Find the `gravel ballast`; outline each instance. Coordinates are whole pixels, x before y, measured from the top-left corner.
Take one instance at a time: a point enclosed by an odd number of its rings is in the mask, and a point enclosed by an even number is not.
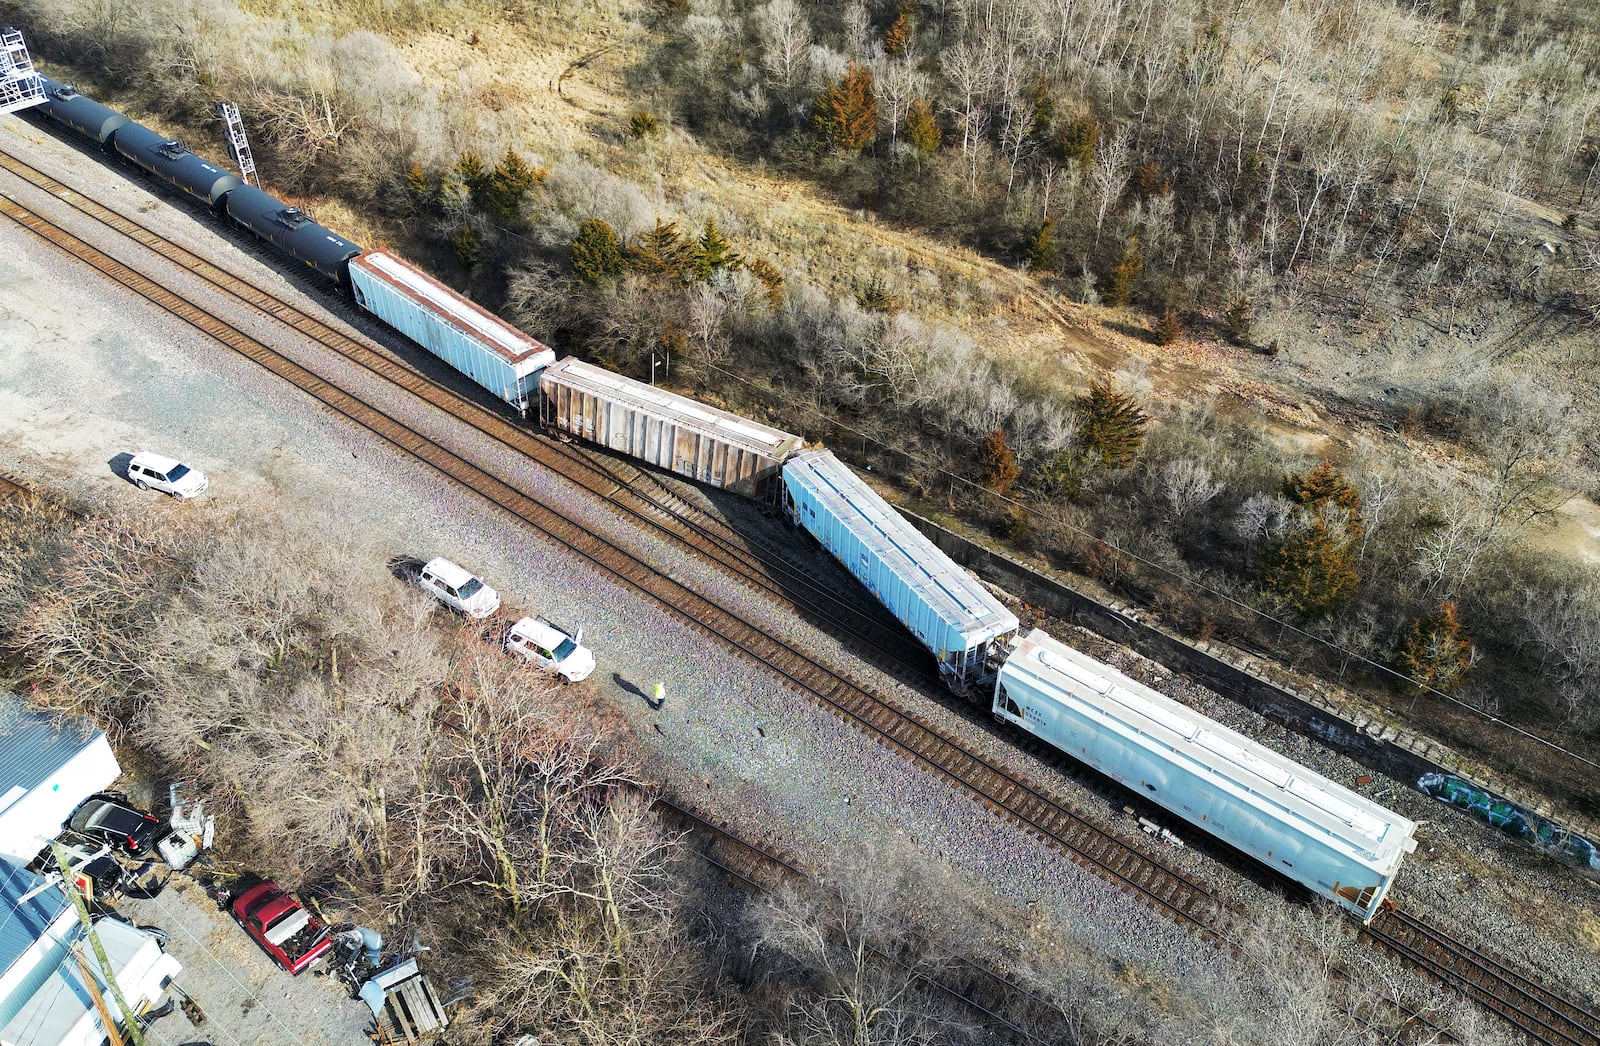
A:
[[[360,539],[373,553],[369,583],[399,585],[384,568],[390,557],[448,555],[495,584],[509,604],[577,628],[600,661],[590,685],[629,721],[647,764],[669,792],[696,809],[822,869],[894,862],[913,864],[981,918],[987,936],[970,941],[975,953],[1044,968],[1066,954],[1094,950],[1103,961],[1144,968],[1150,978],[1203,984],[1221,976],[1228,959],[837,719],[766,671],[707,639],[609,576],[290,388],[272,375],[7,222],[0,225],[0,467],[21,479],[59,489],[91,503],[148,499],[152,512],[187,509],[132,489],[108,464],[117,454],[153,449],[199,465],[213,477],[207,501],[227,512],[268,501]],[[1022,752],[983,720],[908,689],[852,656],[842,643],[551,476],[377,382],[371,375],[235,306],[219,307],[230,320],[331,379],[372,393],[370,401],[497,472],[785,639],[958,732],[977,748],[1070,795],[1081,809],[1128,838],[1143,838],[1117,802],[1067,781],[1053,763]],[[1425,824],[1421,848],[1407,862],[1396,896],[1591,997],[1600,995],[1595,929],[1590,888],[1559,868],[1511,852],[1479,826],[1397,784],[1369,793]],[[152,198],[125,173],[10,117],[0,121],[0,145],[282,296],[324,308],[330,301],[225,240],[205,213]],[[1087,642],[1085,648],[1343,783],[1365,771],[1205,691]],[[1142,842],[1253,909],[1282,903],[1252,878],[1196,850]],[[781,537],[738,505],[689,491],[712,509]],[[1531,898],[1568,937],[1551,937],[1526,917]],[[3,189],[42,213],[48,205],[6,174]],[[337,313],[416,361],[399,340],[335,307]],[[666,706],[654,713],[641,698],[658,680],[666,685]],[[214,294],[175,278],[172,286],[210,302]],[[842,572],[818,564],[817,573],[842,582]]]

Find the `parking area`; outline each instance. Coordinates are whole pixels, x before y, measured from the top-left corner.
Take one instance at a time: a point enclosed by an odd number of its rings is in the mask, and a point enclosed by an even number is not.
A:
[[[159,895],[150,899],[124,899],[115,906],[120,914],[136,923],[158,926],[169,934],[168,952],[184,966],[175,983],[194,1005],[180,1008],[151,1026],[147,1035],[153,1046],[183,1046],[202,1043],[223,1046],[345,1046],[367,1042],[372,1013],[364,1003],[347,997],[339,980],[320,966],[293,977],[279,969],[192,877],[174,872]]]

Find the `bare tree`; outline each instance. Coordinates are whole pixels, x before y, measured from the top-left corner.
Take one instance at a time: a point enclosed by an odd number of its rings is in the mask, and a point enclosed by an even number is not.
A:
[[[1090,178],[1094,198],[1096,243],[1106,218],[1120,198],[1129,180],[1131,159],[1131,142],[1128,130],[1122,127],[1096,150]]]

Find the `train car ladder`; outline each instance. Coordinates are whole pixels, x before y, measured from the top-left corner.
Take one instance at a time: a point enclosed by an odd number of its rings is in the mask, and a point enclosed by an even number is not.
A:
[[[251,151],[243,125],[238,106],[231,102],[218,103],[218,110],[225,122],[228,139],[239,169],[241,178],[247,185],[257,185],[256,170]]]
[[[11,27],[0,30],[0,113],[9,113],[43,103],[46,99],[42,81],[34,68],[21,31]]]

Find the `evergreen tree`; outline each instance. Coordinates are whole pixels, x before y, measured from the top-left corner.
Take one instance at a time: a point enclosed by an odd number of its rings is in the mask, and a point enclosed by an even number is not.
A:
[[[1248,298],[1240,294],[1230,302],[1224,314],[1224,327],[1235,343],[1244,346],[1249,345],[1253,321],[1252,312]]]
[[[766,291],[769,305],[773,310],[779,308],[783,301],[784,276],[771,262],[763,258],[756,258],[746,263],[746,267],[763,285]]]
[[[1143,261],[1138,238],[1133,236],[1128,242],[1121,258],[1104,277],[1099,289],[1106,304],[1116,307],[1126,306],[1131,299],[1134,284],[1142,270]]]
[[[1056,246],[1054,234],[1055,222],[1054,218],[1046,218],[1040,227],[1029,239],[1024,247],[1024,256],[1033,271],[1047,271],[1053,269],[1056,261]]]
[[[1157,162],[1150,161],[1138,166],[1132,178],[1132,188],[1137,195],[1146,199],[1171,193],[1172,189],[1170,181],[1165,175]]]
[[[420,204],[430,201],[434,198],[434,188],[426,171],[419,162],[414,162],[409,169],[406,176],[406,187],[414,202]]]
[[[454,175],[470,192],[474,205],[481,208],[485,206],[488,191],[492,182],[492,175],[481,155],[476,150],[468,149],[461,154],[454,167]]]
[[[630,137],[640,140],[656,136],[659,131],[659,121],[653,113],[641,109],[630,116],[628,124],[628,130]]]
[[[708,280],[717,272],[724,269],[737,270],[743,263],[742,257],[732,249],[732,245],[722,234],[717,226],[714,218],[708,218],[701,236],[690,248],[690,266],[694,279],[703,282]]]
[[[1327,461],[1305,476],[1286,476],[1281,492],[1295,507],[1287,537],[1268,551],[1264,567],[1264,584],[1309,618],[1324,616],[1344,605],[1359,589],[1360,580],[1355,563],[1356,549],[1364,529],[1359,492]]]
[[[589,219],[580,224],[578,234],[570,248],[572,266],[575,274],[582,280],[589,283],[600,283],[620,275],[624,265],[622,246],[614,229],[605,220]]]
[[[1182,319],[1177,309],[1169,306],[1157,321],[1153,331],[1156,343],[1163,346],[1172,345],[1182,337],[1184,331]]]
[[[1097,380],[1092,384],[1088,394],[1080,400],[1081,435],[1086,455],[1099,464],[1111,469],[1125,468],[1135,460],[1144,440],[1148,416],[1129,395],[1118,391],[1105,381]]]
[[[1361,580],[1354,566],[1353,547],[1340,523],[1336,510],[1327,507],[1313,514],[1297,514],[1295,526],[1283,541],[1268,551],[1264,569],[1264,581],[1267,588],[1282,597],[1305,617],[1323,617],[1340,608],[1356,594]]]
[[[905,122],[906,138],[922,158],[932,158],[938,151],[942,142],[942,131],[929,103],[921,99],[916,99],[909,106]]]
[[[984,470],[984,482],[990,489],[1002,494],[1008,492],[1017,480],[1020,471],[1013,454],[1006,441],[1003,430],[995,429],[988,434],[979,445],[977,457]]]
[[[547,174],[546,168],[533,168],[517,153],[508,146],[501,160],[492,173],[485,194],[489,209],[502,222],[509,223],[520,217],[520,205],[527,193],[543,182]]]
[[[910,18],[914,6],[909,2],[902,2],[898,9],[896,17],[884,33],[884,51],[892,57],[901,57],[909,51],[914,36]]]
[[[872,73],[866,65],[852,63],[840,80],[824,90],[813,100],[813,122],[816,129],[830,146],[839,151],[858,152],[874,141],[877,131],[877,109]]]
[[[628,269],[649,276],[686,282],[690,272],[691,246],[684,241],[675,223],[665,222],[658,218],[654,228],[626,248],[624,263]]]
[[[1398,669],[1418,685],[1419,689],[1429,688],[1447,693],[1458,686],[1475,662],[1473,644],[1458,620],[1456,604],[1445,600],[1436,614],[1416,620],[1405,637],[1397,662]]]
[[[1063,160],[1077,163],[1082,170],[1087,171],[1092,167],[1098,141],[1099,129],[1098,122],[1091,117],[1085,116],[1069,121],[1061,130],[1056,138],[1057,151]]]
[[[449,242],[458,261],[463,267],[469,269],[473,267],[481,257],[483,244],[482,236],[473,221],[467,221],[450,238]]]

